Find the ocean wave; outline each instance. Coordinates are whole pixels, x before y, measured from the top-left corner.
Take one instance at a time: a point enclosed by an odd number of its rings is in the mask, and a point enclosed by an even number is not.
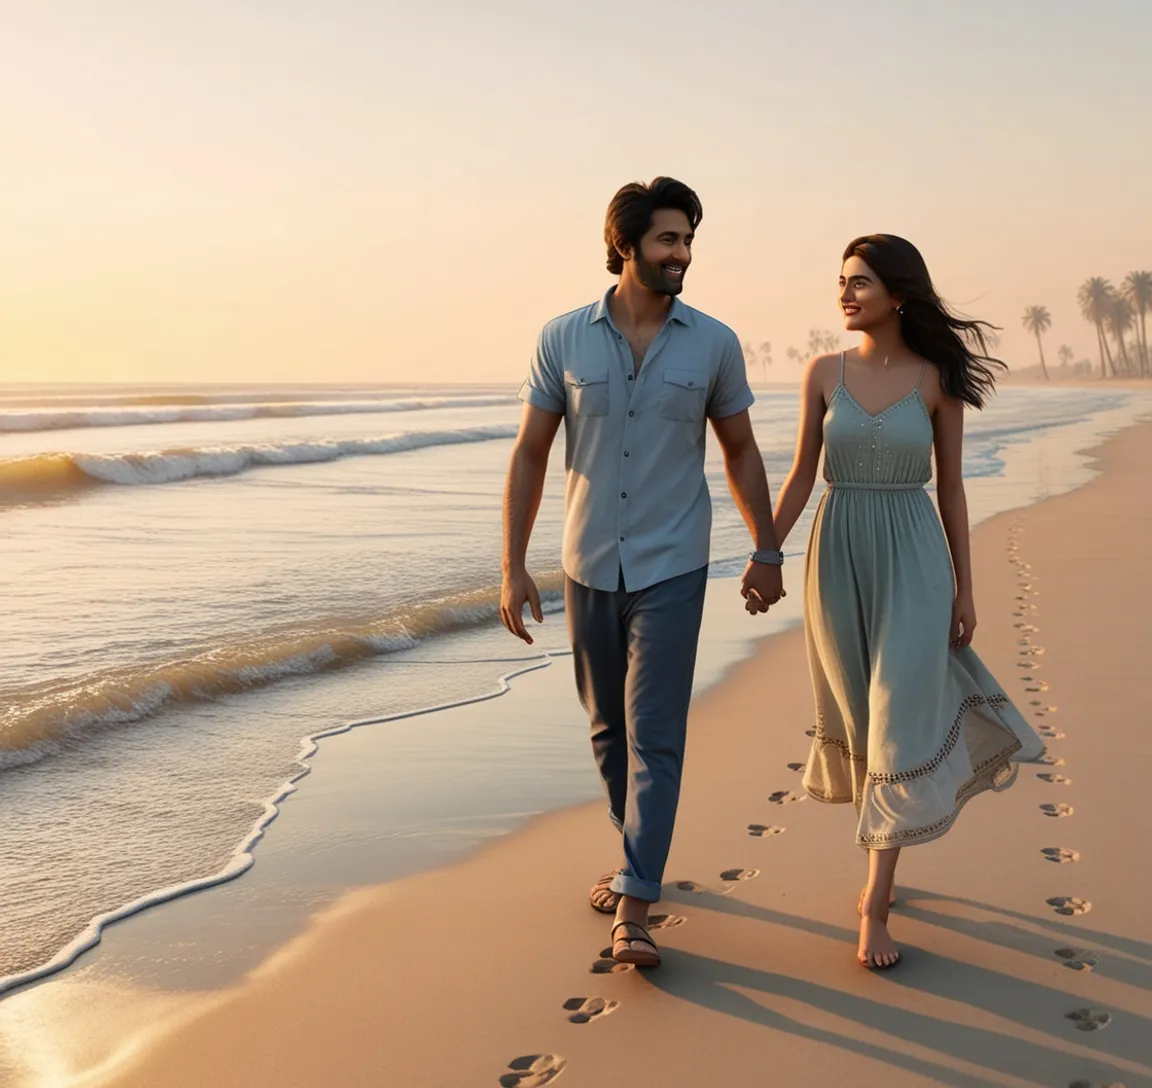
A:
[[[56,408],[0,412],[0,432],[31,432],[99,427],[117,427],[154,424],[230,421],[264,418],[294,418],[331,415],[372,414],[455,408],[483,407],[515,404],[515,398],[504,395],[433,397],[325,402],[320,400],[298,402],[218,403],[199,404],[189,399],[181,404],[140,408],[127,407],[62,409]]]
[[[322,463],[349,457],[389,454],[441,446],[512,438],[516,433],[516,425],[489,425],[447,430],[402,432],[377,438],[330,439],[259,444],[245,444],[113,454],[67,453],[40,454],[0,461],[0,507],[64,499],[88,489],[104,485],[134,486],[171,483],[201,477],[230,476],[258,467]]]
[[[351,621],[335,619],[305,628],[282,629],[255,635],[184,658],[153,661],[91,674],[77,680],[50,682],[25,691],[5,692],[0,713],[0,770],[35,762],[99,728],[139,722],[171,707],[211,701],[268,687],[281,680],[333,671],[373,658],[412,649],[426,640],[492,623],[499,618],[499,587],[491,586],[409,605],[381,617]],[[538,579],[544,611],[555,612],[563,607],[562,575],[555,572]]]

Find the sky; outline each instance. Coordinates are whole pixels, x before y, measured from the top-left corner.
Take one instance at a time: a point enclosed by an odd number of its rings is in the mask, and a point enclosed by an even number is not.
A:
[[[696,188],[705,207],[683,300],[730,324],[744,340],[773,344],[772,380],[799,377],[785,350],[805,347],[809,328],[841,329],[835,294],[841,251],[853,236],[880,230],[904,235],[922,250],[941,294],[961,310],[1005,326],[1000,353],[1016,367],[1035,363],[1035,345],[1019,323],[1025,305],[1046,304],[1053,317],[1048,359],[1065,343],[1095,359],[1095,332],[1077,314],[1076,287],[1087,277],[1152,268],[1151,5],[1147,0],[965,0],[827,0],[820,4],[718,0],[484,0],[55,0],[0,9],[0,381],[267,382],[519,382],[542,323],[599,297],[613,281],[604,268],[603,219],[608,200],[622,183],[671,174]]]

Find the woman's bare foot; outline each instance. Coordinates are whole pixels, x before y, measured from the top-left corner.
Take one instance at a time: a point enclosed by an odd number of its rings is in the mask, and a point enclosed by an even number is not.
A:
[[[887,969],[896,965],[900,959],[900,954],[888,931],[887,925],[888,915],[887,909],[873,910],[866,904],[861,914],[860,939],[858,949],[858,960],[862,966],[874,969]]]

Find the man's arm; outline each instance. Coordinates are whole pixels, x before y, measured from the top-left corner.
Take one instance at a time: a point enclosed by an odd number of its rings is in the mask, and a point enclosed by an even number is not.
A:
[[[523,624],[523,606],[527,602],[536,621],[542,623],[543,617],[537,587],[526,571],[526,554],[531,533],[542,496],[550,450],[563,416],[526,403],[507,474],[503,510],[504,543],[502,562],[501,620],[509,631],[529,644],[534,641]]]
[[[755,550],[775,550],[778,546],[773,520],[770,493],[763,462],[752,428],[748,411],[744,410],[733,415],[711,420],[713,428],[722,449],[729,489],[753,539]],[[749,562],[744,574],[741,591],[747,602],[749,613],[764,611],[785,595],[779,566]]]

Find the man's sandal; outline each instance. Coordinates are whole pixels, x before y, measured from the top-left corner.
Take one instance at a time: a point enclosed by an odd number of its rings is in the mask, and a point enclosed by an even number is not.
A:
[[[636,922],[622,921],[616,923],[610,931],[613,943],[612,956],[615,961],[642,967],[658,967],[661,962],[660,954],[646,927]],[[618,930],[624,928],[627,935],[630,931],[637,931],[639,936],[616,936]]]

